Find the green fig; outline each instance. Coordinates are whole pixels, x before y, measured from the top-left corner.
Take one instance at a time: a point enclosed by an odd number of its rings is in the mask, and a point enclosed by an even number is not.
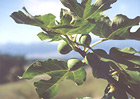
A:
[[[67,62],[67,65],[70,70],[75,70],[82,66],[83,64],[81,60],[74,58],[73,59],[69,59]]]
[[[80,39],[80,43],[85,45],[89,46],[89,45],[91,42],[91,37],[88,33],[87,35],[82,35]]]
[[[64,42],[60,42],[58,45],[57,49],[59,53],[60,52],[62,54],[66,54],[70,52],[71,50],[72,52],[72,48],[71,47],[68,43]]]

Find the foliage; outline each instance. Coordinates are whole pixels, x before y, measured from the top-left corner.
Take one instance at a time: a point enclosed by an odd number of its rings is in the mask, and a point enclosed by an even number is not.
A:
[[[25,14],[21,11],[15,12],[10,15],[15,21],[17,23],[22,24],[26,24],[40,27],[43,31],[38,34],[38,37],[42,40],[46,40],[50,39],[50,42],[58,41],[63,40],[67,45],[68,43],[69,48],[63,46],[62,44],[62,49],[66,49],[60,52],[59,49],[61,50],[61,46],[57,49],[60,53],[65,54],[70,53],[71,49],[79,53],[83,57],[83,61],[77,66],[76,63],[66,62],[54,59],[50,59],[42,61],[36,61],[35,63],[31,64],[29,68],[25,71],[22,77],[26,79],[31,79],[38,75],[47,74],[52,78],[48,80],[40,80],[34,83],[36,90],[40,97],[46,99],[51,98],[57,94],[59,83],[66,79],[74,80],[77,85],[81,85],[85,81],[86,75],[84,68],[87,65],[91,66],[94,77],[99,78],[105,79],[108,81],[108,85],[105,90],[105,94],[102,99],[128,99],[127,93],[134,97],[138,99],[140,98],[140,84],[139,86],[140,80],[140,56],[138,55],[140,52],[130,47],[128,47],[121,49],[113,47],[108,54],[102,49],[93,49],[94,46],[105,41],[110,40],[140,40],[140,28],[135,32],[132,33],[130,30],[133,26],[138,25],[140,21],[140,15],[133,19],[129,19],[127,16],[120,14],[116,15],[112,22],[107,15],[103,15],[103,12],[111,8],[111,4],[115,3],[118,0],[96,0],[92,5],[92,0],[81,0],[81,3],[78,3],[77,0],[60,0],[63,5],[70,10],[61,9],[60,16],[60,21],[55,21],[56,17],[52,14],[50,14],[35,16],[30,15],[27,10],[23,8],[27,14]],[[82,44],[80,41],[83,35],[92,35],[88,33],[93,34],[103,39],[93,44],[89,45],[91,41],[87,41],[84,37]],[[75,69],[71,69],[71,64],[73,64],[78,67]],[[86,97],[80,99],[91,99]],[[89,42],[84,44],[83,42]],[[80,47],[82,45],[83,49]],[[91,52],[88,51],[91,50]]]

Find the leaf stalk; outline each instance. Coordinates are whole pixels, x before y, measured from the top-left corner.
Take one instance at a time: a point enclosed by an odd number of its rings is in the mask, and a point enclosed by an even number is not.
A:
[[[100,40],[92,44],[90,47],[85,50],[85,52],[88,52],[89,49],[102,42],[107,40],[108,39],[103,39],[101,40]]]

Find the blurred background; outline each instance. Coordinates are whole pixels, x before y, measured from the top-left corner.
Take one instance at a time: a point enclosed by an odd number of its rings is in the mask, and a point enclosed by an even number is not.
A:
[[[33,81],[23,80],[19,80],[17,76],[21,76],[26,68],[28,67],[28,65],[37,60],[45,60],[49,58],[66,59],[64,60],[71,58],[81,58],[79,54],[72,52],[66,55],[62,55],[57,52],[57,44],[60,42],[49,43],[46,41],[41,41],[37,36],[38,33],[42,31],[40,28],[32,26],[16,24],[12,18],[9,15],[15,11],[21,10],[25,6],[28,11],[33,15],[41,15],[49,13],[56,15],[58,21],[59,19],[59,13],[61,8],[65,8],[60,2],[59,0],[0,0],[0,55],[0,99],[39,99],[37,95],[33,86]],[[89,96],[94,98],[92,99],[101,99],[102,95],[103,95],[103,91],[106,86],[107,82],[101,79],[96,79],[92,77],[91,71],[92,70],[88,69],[88,74],[87,81],[81,86],[77,86],[71,81],[65,81],[61,83],[60,88],[60,89],[57,96],[52,99],[75,99],[76,97],[80,97]],[[110,17],[111,21],[115,15],[118,14],[122,14],[126,15],[130,18],[135,18],[136,16],[140,16],[140,5],[139,7],[140,1],[138,0],[117,0],[117,2],[112,5],[112,9],[109,10],[104,13]],[[95,46],[95,49],[100,48],[104,49],[108,52],[110,48],[114,46],[117,47],[121,48],[128,47],[133,47],[137,50],[140,51],[140,42],[131,40],[127,41],[107,41]],[[98,36],[93,36],[93,41],[91,42],[95,42],[99,40]],[[135,32],[140,25],[139,26],[135,26],[130,30]],[[77,1],[80,2],[80,0]]]

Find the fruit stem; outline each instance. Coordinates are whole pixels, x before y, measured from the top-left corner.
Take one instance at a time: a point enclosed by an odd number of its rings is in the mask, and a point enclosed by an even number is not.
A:
[[[66,37],[70,44],[73,50],[75,50],[75,48],[72,42],[69,38],[68,35],[63,35]]]
[[[67,35],[63,35],[66,37],[70,44],[73,50],[77,52],[83,57],[85,57],[86,53],[79,48],[75,46],[74,45],[73,41],[71,41]]]
[[[88,48],[84,51],[86,52],[91,48],[94,46],[102,42],[107,40],[108,39],[103,39],[101,40],[100,40],[94,43],[90,46],[90,48]]]

